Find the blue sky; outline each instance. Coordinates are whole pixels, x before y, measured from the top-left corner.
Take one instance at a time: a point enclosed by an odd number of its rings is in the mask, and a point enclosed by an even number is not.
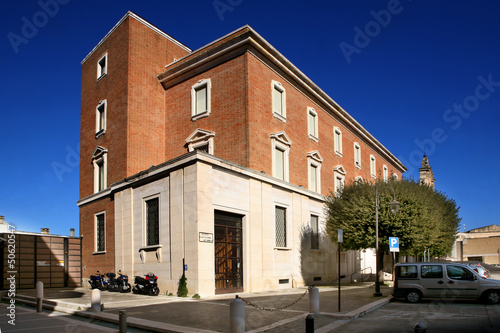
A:
[[[68,235],[70,227],[78,230],[79,169],[78,165],[81,61],[110,29],[130,10],[194,50],[246,24],[253,28],[335,100],[408,167],[407,177],[418,178],[418,169],[424,148],[437,179],[436,187],[458,203],[466,230],[492,224],[499,224],[500,148],[497,134],[500,123],[500,1],[393,1],[253,1],[247,0],[147,1],[10,0],[4,3],[0,16],[1,27],[0,66],[1,133],[0,154],[0,213],[20,230],[39,231],[41,227],[50,227],[51,233]]]

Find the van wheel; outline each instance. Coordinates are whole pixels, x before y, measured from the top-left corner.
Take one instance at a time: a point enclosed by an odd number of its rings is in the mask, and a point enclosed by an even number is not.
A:
[[[500,291],[495,290],[491,290],[486,293],[486,298],[485,296],[486,301],[490,304],[499,304],[500,302]]]
[[[405,298],[407,302],[412,303],[416,303],[420,301],[422,297],[421,293],[419,291],[415,290],[411,290],[409,291],[408,291]]]

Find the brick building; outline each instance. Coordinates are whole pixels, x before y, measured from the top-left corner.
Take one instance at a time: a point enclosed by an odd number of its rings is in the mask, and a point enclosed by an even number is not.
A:
[[[185,266],[190,293],[205,295],[236,291],[253,291],[295,286],[334,279],[337,273],[331,258],[336,248],[324,235],[323,196],[338,189],[345,181],[362,178],[367,181],[380,177],[400,177],[406,169],[401,162],[324,92],[249,26],[245,26],[197,50],[193,51],[129,11],[82,61],[81,141],[80,162],[80,227],[86,277],[96,270],[106,271],[121,270],[131,275],[156,272],[162,290],[174,291]],[[346,252],[343,272],[355,270],[355,254]]]

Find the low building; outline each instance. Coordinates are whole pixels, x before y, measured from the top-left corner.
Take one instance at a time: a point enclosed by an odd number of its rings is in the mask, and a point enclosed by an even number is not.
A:
[[[484,227],[473,229],[466,232],[458,233],[457,238],[452,253],[451,259],[455,261],[476,261],[483,262],[487,264],[500,264],[500,226],[494,224]]]

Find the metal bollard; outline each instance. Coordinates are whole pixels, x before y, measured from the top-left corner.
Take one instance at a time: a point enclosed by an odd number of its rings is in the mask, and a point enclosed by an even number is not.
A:
[[[99,312],[101,311],[101,291],[98,289],[94,289],[92,290],[91,299],[91,307],[92,311]]]
[[[230,304],[230,333],[245,333],[245,305],[243,301],[237,296]]]
[[[309,312],[311,313],[315,313],[315,314],[319,313],[319,292],[318,288],[314,287],[313,287],[309,289]]]
[[[314,333],[314,317],[312,314],[308,314],[306,317],[305,321],[306,329],[306,333]]]
[[[122,333],[126,333],[127,331],[127,319],[126,310],[119,310],[119,332]]]
[[[427,327],[423,322],[420,322],[416,324],[414,328],[414,332],[417,333],[426,333]]]
[[[36,290],[37,308],[37,312],[42,312],[43,306],[43,282],[39,281],[36,284]]]

